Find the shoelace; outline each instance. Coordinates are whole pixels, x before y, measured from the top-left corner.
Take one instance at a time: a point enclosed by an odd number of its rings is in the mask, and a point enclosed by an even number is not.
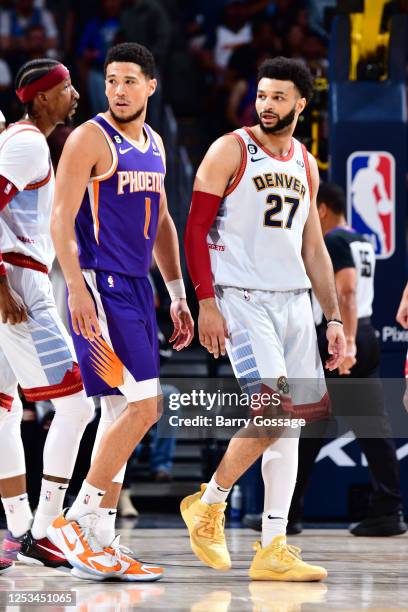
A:
[[[211,539],[218,543],[222,543],[224,541],[223,526],[224,528],[225,519],[224,512],[217,508],[210,506],[209,511],[209,521],[204,526],[203,530],[206,535]]]
[[[301,560],[301,549],[292,545],[287,544],[285,545],[280,545],[278,548],[279,554],[281,558],[285,557],[288,553],[296,557],[296,558]]]
[[[96,523],[98,519],[97,515],[88,515],[86,518],[87,522],[84,526],[78,523],[82,534],[90,546],[91,549],[95,552],[105,552],[101,546],[98,541],[95,533],[95,529]]]
[[[127,556],[129,557],[129,561],[133,561],[134,560],[128,556],[133,554],[132,550],[125,546],[120,544],[120,535],[119,534],[113,541],[110,547],[107,547],[113,550],[113,553],[109,553],[113,558],[114,556],[116,560],[121,561],[122,559],[122,554],[123,556]]]

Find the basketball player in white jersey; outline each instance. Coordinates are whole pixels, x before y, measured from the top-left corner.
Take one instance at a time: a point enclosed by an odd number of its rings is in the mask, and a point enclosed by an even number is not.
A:
[[[56,127],[74,114],[79,95],[72,85],[67,68],[55,60],[42,59],[29,62],[20,69],[16,78],[16,93],[24,107],[24,117],[0,135],[0,422],[0,492],[7,520],[7,531],[2,548],[3,555],[30,563],[52,567],[69,566],[61,553],[46,537],[46,528],[61,511],[66,490],[73,471],[79,445],[84,429],[93,416],[94,408],[92,400],[86,397],[71,340],[57,312],[48,274],[55,256],[50,234],[50,219],[54,190],[54,176],[46,138]],[[20,433],[21,407],[17,391],[18,383],[28,401],[51,400],[56,411],[45,443],[43,477],[39,502],[34,522],[27,497],[24,452]]]
[[[308,402],[311,417],[324,416],[328,402],[308,291],[312,286],[328,322],[327,331],[330,357],[325,365],[331,370],[339,366],[345,355],[345,341],[336,295],[332,265],[323,240],[315,201],[319,180],[316,161],[292,135],[299,117],[311,96],[313,87],[310,73],[303,63],[281,57],[264,61],[259,70],[256,104],[259,124],[251,128],[243,128],[222,137],[211,146],[197,172],[185,239],[187,263],[200,305],[199,322],[200,343],[216,358],[227,350],[235,375],[240,380],[242,390],[248,393],[262,385],[276,389],[279,385],[278,379],[313,379],[314,399]],[[229,569],[231,562],[223,533],[225,502],[232,485],[263,453],[262,472],[265,486],[262,543],[258,543],[249,574],[254,580],[306,581],[323,579],[328,575],[324,568],[307,564],[300,559],[299,552],[286,544],[286,523],[297,472],[298,437],[270,433],[269,437],[234,436],[210,483],[201,486],[201,491],[184,499],[181,504],[182,515],[188,527],[193,551],[206,564],[217,569]]]

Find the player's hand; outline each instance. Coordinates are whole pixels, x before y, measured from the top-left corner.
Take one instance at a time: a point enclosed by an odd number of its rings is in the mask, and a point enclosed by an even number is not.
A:
[[[355,365],[357,360],[356,357],[357,350],[354,338],[348,337],[346,339],[346,352],[345,357],[343,361],[340,365],[338,369],[340,375],[351,375],[351,368]]]
[[[27,309],[21,297],[10,287],[7,276],[0,276],[0,312],[2,323],[13,325],[27,321]]]
[[[91,295],[85,286],[83,289],[77,289],[69,293],[68,300],[68,306],[70,311],[73,330],[78,335],[80,335],[92,342],[96,337],[102,335],[97,317],[95,306]]]
[[[397,322],[405,329],[408,329],[408,297],[405,297],[405,291],[404,294],[401,300],[396,317]]]
[[[170,314],[174,327],[173,332],[169,340],[170,343],[174,342],[173,347],[175,350],[179,351],[188,346],[192,341],[194,334],[194,324],[186,299],[176,299],[171,302],[170,310]]]
[[[225,319],[219,310],[213,297],[200,301],[200,309],[198,322],[200,343],[211,353],[213,354],[214,358],[218,358],[220,354],[224,356],[226,354],[225,339],[229,337]]]
[[[326,335],[328,342],[328,352],[331,357],[326,362],[325,366],[329,371],[333,371],[340,366],[344,359],[346,354],[346,342],[342,325],[328,325]]]

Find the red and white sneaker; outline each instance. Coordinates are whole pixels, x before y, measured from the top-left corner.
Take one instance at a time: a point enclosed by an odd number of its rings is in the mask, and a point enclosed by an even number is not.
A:
[[[11,570],[14,566],[14,565],[13,561],[3,558],[0,557],[0,575],[2,575],[6,573]]]
[[[17,559],[22,562],[29,565],[36,565],[43,566],[70,571],[72,567],[67,560],[63,552],[57,547],[46,537],[35,540],[30,530],[23,537],[21,548],[17,555]]]
[[[116,536],[110,547],[105,547],[104,552],[121,563],[121,568],[108,580],[115,580],[131,582],[152,582],[161,579],[164,573],[163,567],[143,563],[129,556],[132,552],[127,548],[120,545],[120,536]],[[71,574],[80,579],[91,580],[95,578],[88,573],[75,568],[72,569]]]
[[[121,570],[122,564],[115,556],[108,553],[99,545],[95,533],[95,527],[99,517],[95,514],[89,514],[82,517],[77,520],[69,520],[65,518],[66,510],[57,517],[47,529],[47,534],[49,538],[57,548],[61,550],[72,567],[91,575],[92,579],[103,580],[114,575]]]

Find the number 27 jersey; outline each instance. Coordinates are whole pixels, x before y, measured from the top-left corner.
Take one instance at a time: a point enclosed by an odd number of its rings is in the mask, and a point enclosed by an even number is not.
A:
[[[311,182],[307,151],[301,143],[293,138],[289,152],[285,157],[275,157],[257,140],[250,128],[241,128],[233,133],[241,145],[241,167],[227,188],[214,223],[208,235],[207,241],[210,253],[214,285],[231,286],[255,290],[286,291],[310,288],[310,284],[301,255],[303,230],[309,213],[311,197]]]

